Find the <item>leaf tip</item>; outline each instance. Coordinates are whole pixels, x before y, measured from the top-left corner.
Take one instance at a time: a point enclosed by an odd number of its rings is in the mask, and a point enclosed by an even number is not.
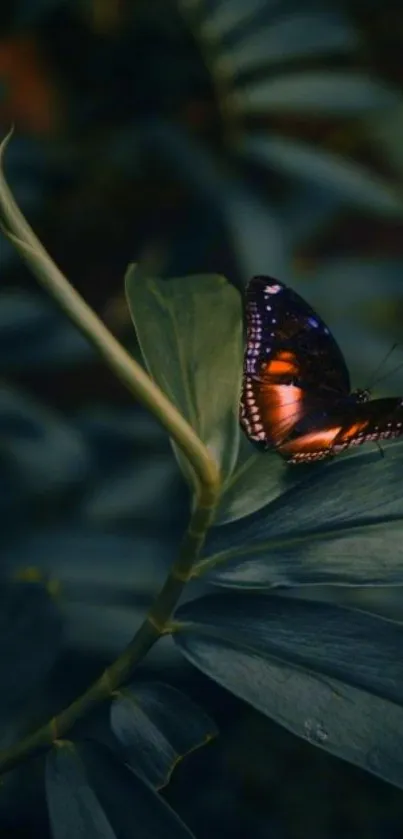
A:
[[[0,168],[2,165],[3,157],[9,143],[15,131],[15,125],[13,122],[7,134],[3,139],[0,144]]]

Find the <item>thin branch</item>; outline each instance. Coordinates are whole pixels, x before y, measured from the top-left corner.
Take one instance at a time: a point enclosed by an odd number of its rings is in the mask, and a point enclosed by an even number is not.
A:
[[[3,175],[2,166],[3,155],[12,133],[0,144],[0,211],[3,222],[3,232],[8,237],[39,281],[73,322],[97,349],[112,370],[141,403],[149,408],[180,448],[194,469],[196,480],[196,503],[177,558],[146,617],[127,647],[115,661],[86,692],[58,715],[32,734],[10,748],[0,753],[0,774],[8,771],[22,760],[34,756],[38,751],[50,747],[55,740],[65,735],[72,725],[97,703],[106,699],[128,679],[135,666],[146,654],[154,643],[167,631],[172,613],[191,574],[194,563],[198,561],[208,528],[212,523],[220,492],[220,477],[217,465],[193,429],[141,367],[124,349],[56,266],[24,218],[15,202]]]
[[[11,132],[0,145],[0,211],[3,222],[3,233],[10,240],[41,284],[49,293],[69,318],[96,348],[116,375],[141,403],[150,409],[184,453],[194,469],[199,479],[201,492],[202,486],[216,485],[218,478],[218,470],[206,447],[189,424],[143,369],[111,334],[105,325],[57,267],[21,213],[4,178],[2,165],[4,153],[12,135]]]

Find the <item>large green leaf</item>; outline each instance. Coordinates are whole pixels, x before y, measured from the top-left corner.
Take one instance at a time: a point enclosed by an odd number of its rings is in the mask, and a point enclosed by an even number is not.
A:
[[[191,662],[217,682],[301,737],[403,788],[403,761],[401,747],[403,726],[403,668],[401,657],[403,626],[362,612],[316,602],[288,599],[263,594],[230,594],[204,597],[182,606],[176,614],[174,640]]]
[[[220,525],[232,522],[247,516],[266,506],[289,487],[303,479],[303,475],[298,469],[292,470],[287,469],[284,460],[276,454],[257,452],[242,434],[237,462],[231,475],[224,484],[222,497],[215,523]],[[218,532],[226,534],[227,530]]]
[[[274,585],[338,584],[351,585],[387,585],[403,583],[403,494],[402,490],[403,442],[385,447],[385,457],[381,458],[378,452],[352,454],[332,463],[311,468],[309,476],[274,499],[266,508],[229,526],[212,528],[206,545],[207,565],[203,559],[197,569],[198,573],[209,570],[209,579],[221,585],[235,587],[262,588]],[[300,467],[290,468],[292,479]],[[246,486],[247,497],[252,491]],[[269,456],[266,468],[271,468]]]
[[[146,277],[134,266],[130,266],[126,278],[126,290],[128,302],[145,363],[152,377],[190,423],[214,456],[221,469],[223,478],[230,474],[236,460],[239,442],[238,405],[242,364],[242,320],[240,295],[224,278],[217,276],[195,276],[163,281]],[[188,468],[182,455],[179,462],[189,478]]]
[[[169,685],[157,682],[152,682],[143,684],[133,683],[117,692],[111,707],[111,726],[122,748],[125,760],[135,772],[158,790],[169,782],[172,772],[183,757],[210,741],[217,733],[215,725],[209,717],[183,693]]]
[[[242,318],[240,294],[220,276],[199,276],[167,281],[147,279],[136,268],[130,267],[126,281],[127,295],[142,352],[150,373],[214,453],[221,466],[223,478],[223,491],[216,522],[223,523],[244,516],[266,505],[290,480],[282,461],[278,457],[262,458],[239,433],[238,412],[242,363]],[[189,467],[181,453],[174,447],[184,473],[190,479]],[[293,479],[300,479],[302,473],[294,472]]]
[[[192,839],[192,834],[153,789],[139,778],[102,745],[95,743],[76,743],[60,740],[47,755],[46,768],[46,792],[52,835],[56,839],[141,839]]]

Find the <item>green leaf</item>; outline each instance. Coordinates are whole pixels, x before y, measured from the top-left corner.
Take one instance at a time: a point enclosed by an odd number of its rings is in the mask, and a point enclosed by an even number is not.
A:
[[[341,13],[333,10],[317,13],[304,11],[293,13],[272,21],[236,41],[230,49],[224,49],[221,60],[237,74],[263,69],[277,63],[334,52],[350,52],[357,48],[357,34]]]
[[[302,480],[302,474],[297,470],[291,471],[277,454],[257,452],[242,434],[237,462],[231,475],[224,484],[222,498],[215,521],[216,526],[230,523],[247,516],[265,507],[291,485]],[[217,531],[220,535],[227,531]]]
[[[213,9],[209,12],[200,28],[202,35],[206,38],[212,38],[216,40],[218,36],[223,36],[249,23],[261,10],[265,0],[230,0],[216,0]],[[181,0],[182,4],[191,9],[199,5],[199,0]]]
[[[3,468],[8,467],[20,484],[21,488],[20,492],[28,495],[42,495],[59,492],[78,483],[82,484],[88,475],[90,464],[90,451],[82,435],[68,422],[24,393],[0,383],[0,448]]]
[[[273,276],[281,276],[285,274],[288,267],[288,254],[285,247],[284,236],[284,231],[276,213],[271,206],[250,190],[240,185],[236,188],[226,188],[226,195],[221,201],[226,226],[236,260],[239,274],[243,282],[247,282],[253,274],[267,273]]]
[[[239,441],[238,406],[242,365],[242,319],[240,294],[224,278],[217,276],[195,276],[163,281],[146,277],[134,266],[130,266],[126,278],[126,293],[132,317],[146,366],[151,376],[190,423],[214,456],[225,479],[231,472],[237,457]],[[180,453],[178,458],[186,477],[190,478],[187,462]]]
[[[220,684],[299,736],[403,788],[403,760],[400,746],[403,720],[403,667],[401,660],[403,629],[401,625],[360,612],[310,601],[295,600],[259,594],[231,594],[204,597],[183,606],[177,611],[174,639],[187,658],[197,667]]]
[[[394,443],[385,448],[385,457],[381,458],[378,452],[355,453],[318,468],[311,468],[309,476],[274,499],[266,509],[231,526],[215,527],[210,531],[206,547],[207,560],[199,562],[198,573],[209,570],[209,580],[222,586],[252,588],[265,588],[275,585],[341,584],[346,585],[387,585],[403,583],[402,529],[403,513],[402,475],[403,463],[403,443]]]
[[[194,637],[201,635],[213,636],[276,659],[310,671],[341,680],[403,705],[403,663],[401,653],[403,638],[403,625],[356,610],[317,601],[288,598],[265,593],[231,593],[208,595],[185,604],[177,611],[175,620],[180,622],[180,637],[186,636],[188,645],[192,646]]]
[[[383,156],[384,160],[388,162],[388,168],[393,167],[401,184],[403,180],[403,151],[401,139],[403,132],[403,101],[384,115],[381,120],[377,115],[368,118],[368,128],[372,140],[379,148]]]
[[[67,741],[56,745],[47,755],[46,766],[46,786],[47,800],[52,836],[56,839],[69,839],[73,836],[77,839],[116,839],[116,834],[112,828],[110,823],[86,777],[84,768],[76,751],[74,744]]]
[[[403,205],[402,196],[394,186],[361,165],[340,155],[329,153],[319,148],[311,147],[305,143],[278,136],[259,136],[254,134],[245,137],[238,145],[238,152],[258,164],[310,184],[316,184],[323,189],[331,191],[332,195],[368,211],[401,216]]]
[[[111,707],[111,726],[122,747],[125,760],[136,773],[157,789],[166,785],[169,781],[173,770],[183,757],[210,741],[217,733],[214,723],[204,712],[181,692],[170,686],[157,682],[140,684],[135,683],[119,691]]]
[[[314,282],[307,281],[302,277],[297,279],[302,293],[315,298],[315,307],[320,311],[327,305],[329,315],[335,323],[338,319],[349,320],[358,325],[368,318],[372,326],[375,315],[374,308],[387,302],[392,309],[401,293],[403,270],[403,259],[388,256],[375,259],[355,256],[330,258],[318,265]],[[393,367],[397,366],[401,359],[395,357],[396,351],[393,351]]]
[[[233,100],[243,113],[264,112],[286,113],[290,112],[323,115],[361,116],[377,110],[392,108],[401,102],[400,95],[385,85],[364,74],[348,71],[320,70],[307,70],[269,78],[238,86]]]
[[[48,754],[46,762],[46,795],[53,839],[139,839],[192,839],[191,833],[162,799],[146,784],[121,762],[105,747],[95,743],[74,743],[60,740]]]

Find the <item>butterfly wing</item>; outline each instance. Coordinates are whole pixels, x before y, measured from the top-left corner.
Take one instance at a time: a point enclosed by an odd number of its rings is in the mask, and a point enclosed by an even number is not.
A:
[[[243,382],[240,411],[241,426],[249,439],[263,448],[280,445],[306,416],[321,414],[334,402],[350,393],[350,378],[342,353],[326,325],[317,314],[299,295],[283,284],[268,277],[258,276],[251,279],[246,291],[246,326],[247,330]]]
[[[357,402],[352,395],[348,400],[341,400],[337,408],[324,417],[318,417],[306,432],[295,436],[279,446],[279,453],[291,463],[310,462],[327,458],[353,446],[361,445],[367,442],[376,442],[403,436],[403,401],[401,397],[384,398],[365,402]]]

